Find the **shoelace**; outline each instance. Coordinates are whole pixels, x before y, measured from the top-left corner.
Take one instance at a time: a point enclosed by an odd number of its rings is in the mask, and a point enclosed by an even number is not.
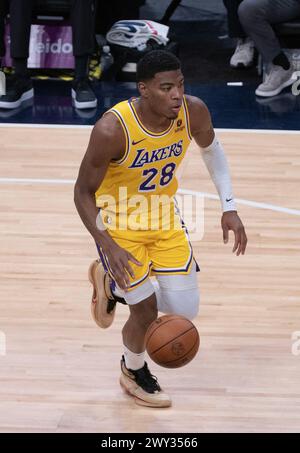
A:
[[[135,376],[137,384],[141,386],[143,388],[150,393],[154,393],[156,391],[160,391],[161,389],[157,381],[157,380],[156,376],[152,375],[149,370],[146,362],[145,361],[144,367],[139,370],[130,370]]]

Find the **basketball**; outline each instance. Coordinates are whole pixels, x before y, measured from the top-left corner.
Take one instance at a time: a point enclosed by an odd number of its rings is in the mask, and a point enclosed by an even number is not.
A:
[[[147,353],[154,362],[163,367],[170,368],[179,368],[189,363],[195,356],[198,350],[200,342],[199,334],[194,324],[183,316],[173,315],[165,315],[158,318],[149,326],[145,337]]]

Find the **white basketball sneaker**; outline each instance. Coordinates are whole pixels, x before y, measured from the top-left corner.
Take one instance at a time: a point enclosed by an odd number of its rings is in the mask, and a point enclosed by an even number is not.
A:
[[[293,77],[294,70],[292,66],[287,71],[280,66],[275,65],[271,65],[269,72],[266,75],[264,82],[258,86],[255,92],[256,96],[269,97],[274,96],[279,94],[283,89],[293,84],[295,80]]]
[[[237,45],[235,51],[230,60],[230,66],[234,68],[239,68],[248,67],[252,65],[254,61],[254,43],[250,38],[247,38],[243,39],[239,39],[237,43]]]

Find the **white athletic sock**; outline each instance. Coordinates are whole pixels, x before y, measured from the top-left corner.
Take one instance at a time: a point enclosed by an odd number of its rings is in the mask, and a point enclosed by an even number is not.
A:
[[[124,344],[124,352],[125,364],[127,369],[136,370],[143,368],[145,361],[145,351],[141,353],[134,353],[128,349]]]

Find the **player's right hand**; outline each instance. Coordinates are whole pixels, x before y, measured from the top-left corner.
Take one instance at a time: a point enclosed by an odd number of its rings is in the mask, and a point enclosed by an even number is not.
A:
[[[139,266],[142,266],[142,263],[135,259],[133,255],[115,243],[113,243],[108,247],[103,250],[108,259],[110,269],[117,284],[121,289],[126,291],[130,284],[130,280],[129,275],[133,278],[135,277],[134,272],[129,262],[130,261]]]

